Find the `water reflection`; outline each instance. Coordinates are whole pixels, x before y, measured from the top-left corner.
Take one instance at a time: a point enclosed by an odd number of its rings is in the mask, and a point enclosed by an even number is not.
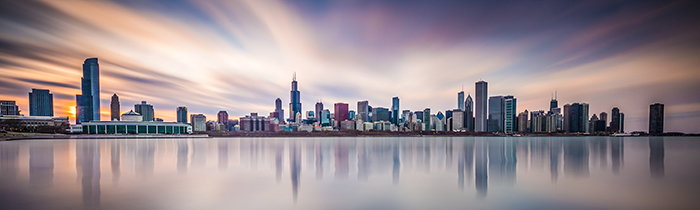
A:
[[[0,178],[3,181],[12,181],[16,180],[18,170],[17,170],[19,158],[19,153],[20,147],[18,143],[14,142],[4,142],[0,148]]]
[[[101,175],[100,170],[100,141],[88,140],[76,141],[76,167],[82,188],[82,193],[83,203],[86,208],[93,209],[98,208],[100,204],[100,197],[101,193],[100,184],[100,179]]]
[[[177,170],[179,174],[185,174],[187,171],[188,158],[189,146],[187,140],[177,140],[176,139],[178,148],[177,151]]]
[[[53,144],[44,144],[41,142],[32,142],[29,146],[29,178],[31,185],[35,188],[39,189],[46,188],[50,187],[53,181],[54,171],[54,151]]]
[[[578,178],[585,178],[589,176],[589,152],[587,143],[585,139],[576,138],[574,139],[567,139],[564,143],[564,171],[567,176]]]
[[[301,149],[299,146],[297,141],[291,141],[290,144],[290,154],[289,152],[290,160],[290,172],[292,187],[293,196],[294,202],[296,202],[298,197],[298,192],[301,173]]]
[[[649,140],[649,145],[650,155],[649,159],[650,171],[651,176],[656,179],[660,179],[664,178],[665,174],[664,161],[665,152],[664,145],[664,141],[663,137],[651,137]]]
[[[116,140],[112,140],[110,143],[111,166],[112,175],[112,179],[113,183],[117,184],[121,176],[121,147],[120,143],[121,141]]]

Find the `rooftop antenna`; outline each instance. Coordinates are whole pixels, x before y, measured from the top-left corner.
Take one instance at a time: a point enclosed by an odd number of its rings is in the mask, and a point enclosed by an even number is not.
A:
[[[556,101],[557,99],[557,91],[555,89],[555,97],[554,97]]]
[[[294,72],[293,75],[293,81],[296,81],[296,72]]]

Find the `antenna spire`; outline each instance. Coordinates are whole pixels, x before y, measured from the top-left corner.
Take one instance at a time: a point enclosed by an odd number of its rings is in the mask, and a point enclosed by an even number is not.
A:
[[[294,72],[293,75],[293,81],[296,81],[296,72]]]

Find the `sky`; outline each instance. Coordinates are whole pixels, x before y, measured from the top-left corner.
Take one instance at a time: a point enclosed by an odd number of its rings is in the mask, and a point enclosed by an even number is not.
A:
[[[97,57],[100,65],[101,105],[102,119],[108,119],[110,97],[115,93],[120,97],[122,113],[131,110],[134,104],[146,101],[154,105],[156,117],[175,122],[177,106],[187,106],[190,113],[202,113],[214,121],[219,110],[226,110],[233,119],[256,112],[264,116],[273,111],[275,98],[281,98],[288,117],[292,75],[296,72],[304,112],[312,109],[319,100],[330,109],[337,102],[349,103],[353,111],[358,101],[368,100],[373,107],[391,107],[391,97],[400,97],[400,109],[444,111],[457,108],[457,93],[462,89],[473,97],[476,81],[487,80],[489,96],[512,95],[517,98],[517,111],[547,110],[554,91],[561,106],[568,103],[590,103],[590,116],[618,107],[625,115],[626,131],[648,131],[649,104],[659,102],[665,104],[665,131],[700,133],[700,19],[699,1],[475,1],[311,0],[219,0],[147,0],[95,1],[79,0],[15,1],[0,0],[0,96],[0,100],[16,100],[23,114],[28,114],[28,93],[32,88],[50,89],[54,96],[54,115],[74,117],[75,95],[79,94],[82,63],[86,58]]]

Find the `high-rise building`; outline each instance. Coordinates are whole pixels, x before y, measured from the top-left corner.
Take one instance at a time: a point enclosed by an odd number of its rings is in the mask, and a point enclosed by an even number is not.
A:
[[[18,106],[16,105],[16,101],[2,100],[0,100],[0,114],[5,115],[20,115],[20,111]]]
[[[624,127],[625,127],[624,124],[624,113],[621,112],[620,115],[620,126],[619,131],[620,133],[624,133],[625,132]]]
[[[187,119],[188,110],[187,109],[185,106],[182,106],[177,108],[177,122],[180,123],[186,123],[188,122]]]
[[[423,123],[423,118],[424,120],[423,115],[424,115],[423,111],[415,111],[414,113],[414,117],[415,121],[414,119],[415,122],[420,122],[418,121],[419,119],[421,123],[422,121]]]
[[[217,113],[217,123],[221,123],[224,124],[228,123],[229,117],[227,111],[222,110]]]
[[[505,98],[502,96],[494,96],[489,98],[488,103],[489,107],[488,112],[488,117],[487,132],[502,133],[504,132],[504,128],[505,122],[504,124],[505,112]]]
[[[620,128],[621,128],[620,124],[621,124],[620,116],[620,111],[618,107],[614,107],[611,112],[610,133],[611,132],[616,133],[620,133],[622,132]]]
[[[76,101],[77,105],[76,110],[76,123],[92,121],[100,121],[100,97],[99,74],[99,66],[97,58],[89,58],[84,61],[83,68],[83,76],[81,79],[81,95],[76,95]]]
[[[464,125],[465,130],[470,131],[474,131],[475,128],[474,123],[475,125],[474,114],[474,106],[472,98],[469,94],[465,102],[465,113],[463,125]]]
[[[315,115],[319,117],[316,117],[316,121],[320,124],[322,123],[321,120],[322,120],[320,116],[323,114],[321,112],[324,110],[323,103],[319,101],[315,105]]]
[[[530,112],[530,132],[534,133],[538,133],[547,132],[547,116],[544,110],[539,110],[541,111],[534,111]]]
[[[659,103],[655,103],[650,105],[649,124],[649,135],[657,136],[658,135],[663,135],[664,133],[664,104]]]
[[[357,114],[356,118],[361,120],[364,122],[370,122],[369,117],[369,102],[367,101],[358,101],[357,106]]]
[[[451,126],[452,130],[463,130],[464,128],[463,122],[465,121],[464,119],[465,113],[464,111],[459,109],[454,109],[456,110],[452,110],[452,124]]]
[[[464,111],[465,109],[464,95],[464,91],[460,91],[459,93],[458,91],[458,108],[459,110]]]
[[[504,106],[505,110],[504,121],[504,132],[507,133],[511,133],[519,131],[517,129],[518,123],[516,120],[516,114],[517,114],[516,110],[517,100],[512,96],[505,96],[504,99]]]
[[[564,119],[563,120],[563,131],[567,133],[572,131],[569,129],[571,128],[571,124],[569,120],[571,113],[570,114],[571,109],[571,105],[569,104],[567,104],[563,106]]]
[[[330,119],[330,111],[327,109],[325,109],[321,111],[321,113],[320,117],[317,117],[322,120],[320,122],[321,126],[331,126]]]
[[[525,110],[525,111],[518,114],[518,132],[523,133],[529,132],[528,129],[528,114],[529,114],[527,110]]]
[[[356,118],[356,112],[353,110],[349,110],[348,113],[348,120],[355,120]]]
[[[347,120],[349,120],[349,105],[346,103],[335,103],[334,106],[334,115],[335,119],[337,122],[341,122]]]
[[[282,102],[280,98],[277,98],[275,101],[275,111],[277,114],[277,118],[278,116],[279,123],[283,124],[284,122],[284,109],[282,109]]]
[[[120,119],[120,106],[119,97],[118,97],[115,92],[111,98],[110,105],[110,120],[115,120],[119,121]]]
[[[372,121],[375,122],[383,121],[390,122],[390,118],[389,109],[381,107],[374,107],[372,110]]]
[[[586,103],[574,103],[570,105],[568,104],[564,106],[565,114],[564,119],[565,131],[572,133],[585,133],[590,132],[589,128],[589,124],[588,109],[589,105]]]
[[[608,114],[605,112],[601,112],[599,115],[599,123],[602,123],[602,125],[598,125],[603,127],[601,129],[600,127],[598,131],[607,131],[607,124]]]
[[[425,108],[423,112],[423,120],[422,122],[424,126],[424,129],[422,130],[431,130],[432,126],[431,125],[431,109],[429,108]]]
[[[207,130],[206,121],[206,116],[202,114],[193,114],[190,116],[191,124],[193,131],[205,131]]]
[[[582,120],[581,124],[582,128],[582,132],[586,133],[590,133],[589,120],[589,104],[585,103],[581,103],[581,108],[580,119]]]
[[[399,98],[397,97],[393,97],[392,100],[392,107],[391,114],[392,112],[391,120],[392,124],[397,125],[399,125],[399,117],[400,113],[399,108]]]
[[[476,83],[475,102],[475,131],[480,132],[487,131],[487,106],[488,88],[488,83],[484,81],[480,81]]]
[[[134,107],[134,111],[142,115],[143,119],[143,121],[153,121],[155,120],[154,113],[154,109],[152,105],[147,103],[146,101],[142,101],[141,104],[135,104]]]
[[[53,94],[51,94],[49,90],[45,89],[32,89],[32,92],[29,93],[29,104],[30,116],[53,116]]]
[[[300,92],[298,89],[298,87],[296,79],[296,73],[294,73],[292,84],[292,88],[290,92],[290,105],[289,103],[290,109],[289,107],[290,113],[290,121],[295,123],[297,114],[301,116],[302,105],[300,101]]]

